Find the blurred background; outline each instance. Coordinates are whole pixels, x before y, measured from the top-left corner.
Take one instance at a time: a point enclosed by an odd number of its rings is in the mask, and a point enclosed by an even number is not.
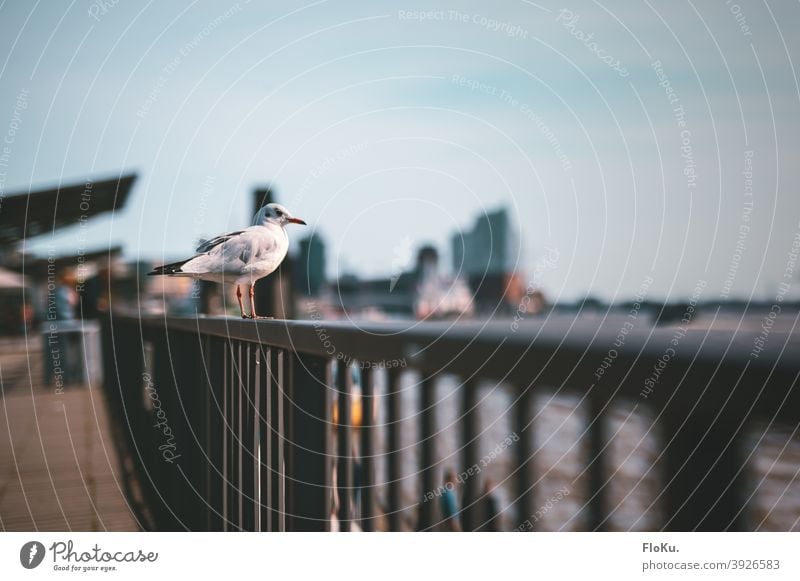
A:
[[[505,324],[604,319],[618,328],[636,307],[639,328],[677,325],[690,306],[692,330],[760,331],[764,327],[793,335],[800,310],[800,171],[800,88],[797,77],[799,6],[788,3],[738,4],[579,2],[567,7],[549,2],[457,3],[320,1],[307,3],[210,2],[135,3],[115,0],[6,2],[0,8],[0,310],[3,394],[40,392],[60,398],[99,377],[99,345],[79,338],[100,333],[96,320],[112,308],[144,314],[188,315],[238,313],[231,289],[179,279],[145,277],[151,266],[184,258],[204,239],[246,226],[263,202],[278,201],[309,224],[290,230],[290,253],[280,272],[257,285],[259,310],[280,318],[357,321],[493,321]],[[758,439],[757,467],[767,478],[752,529],[800,529],[800,444],[790,428]],[[22,423],[4,444],[5,484],[0,490],[0,516],[6,518],[23,493],[15,447]],[[636,454],[622,466],[636,482],[654,447],[642,433],[647,419],[622,431]],[[613,524],[619,529],[655,527],[647,515],[656,493],[644,486],[639,506]],[[547,398],[553,429],[569,429],[574,404],[568,397]],[[59,322],[63,361],[41,356],[53,321]],[[553,452],[554,492],[574,469],[568,455]],[[585,526],[565,514],[545,521],[553,530]],[[495,444],[510,433],[502,424],[483,436]],[[97,464],[109,463],[103,445],[86,452]],[[34,521],[29,507],[16,521],[21,528]],[[574,491],[558,511],[581,501]],[[501,417],[507,406],[500,398],[493,413]]]

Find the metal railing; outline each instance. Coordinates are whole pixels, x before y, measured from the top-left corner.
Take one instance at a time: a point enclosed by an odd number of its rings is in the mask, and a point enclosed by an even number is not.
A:
[[[548,387],[578,394],[587,411],[587,483],[585,517],[588,530],[605,530],[609,521],[609,411],[616,400],[634,401],[651,411],[660,435],[659,473],[664,475],[665,530],[745,530],[752,486],[746,470],[747,430],[755,422],[778,422],[794,426],[800,422],[800,336],[775,332],[754,352],[754,333],[698,330],[679,333],[669,327],[630,331],[620,342],[619,322],[538,320],[510,329],[508,323],[395,323],[358,325],[340,322],[246,321],[230,318],[137,317],[113,315],[104,322],[105,384],[127,467],[137,480],[127,485],[150,528],[161,530],[404,530],[400,484],[403,478],[418,478],[422,491],[435,490],[440,467],[436,460],[437,425],[434,386],[443,373],[459,378],[460,466],[474,466],[478,461],[479,409],[478,382],[488,380],[512,385],[511,424],[519,434],[532,425],[531,396]],[[536,509],[534,444],[530,431],[514,445],[512,510],[518,523],[526,522]],[[419,374],[419,409],[414,418],[418,428],[419,464],[410,475],[401,461],[400,378],[410,371]],[[464,482],[463,529],[480,527],[478,478]],[[412,529],[433,530],[439,521],[436,502],[418,502]],[[383,481],[388,489],[381,503],[376,502],[377,429],[386,437]],[[357,432],[351,414],[354,382],[360,382],[362,416]],[[374,384],[378,373],[387,373],[387,392],[378,398]],[[377,426],[375,409],[383,405],[387,421]],[[381,364],[364,366],[359,379],[350,370],[358,362]],[[384,365],[402,360],[403,366]]]

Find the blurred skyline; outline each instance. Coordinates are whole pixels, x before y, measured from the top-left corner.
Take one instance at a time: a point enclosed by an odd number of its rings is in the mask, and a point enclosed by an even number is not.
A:
[[[79,233],[76,228],[25,243],[26,250],[44,253],[53,243],[61,250],[124,244],[127,257],[166,260],[190,253],[197,239],[250,223],[253,187],[273,183],[279,200],[310,224],[289,232],[294,244],[315,228],[328,244],[330,275],[389,276],[398,245],[433,243],[448,257],[452,231],[470,229],[479,213],[507,205],[520,240],[519,271],[539,284],[553,302],[591,295],[617,301],[632,297],[650,276],[649,298],[681,300],[705,280],[704,301],[728,297],[773,300],[800,228],[800,193],[797,163],[800,141],[800,91],[796,69],[800,5],[669,4],[513,2],[497,6],[462,2],[457,4],[320,2],[260,5],[250,2],[131,3],[74,1],[0,4],[0,45],[7,57],[0,67],[0,130],[4,144],[0,189],[3,194],[133,171],[141,173],[127,208],[116,216],[99,218]],[[557,249],[559,262],[545,269],[535,267],[548,248]],[[788,299],[800,296],[797,277]]]

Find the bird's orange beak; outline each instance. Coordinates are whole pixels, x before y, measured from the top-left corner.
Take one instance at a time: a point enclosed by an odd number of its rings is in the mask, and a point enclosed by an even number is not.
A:
[[[292,217],[288,219],[288,222],[291,223],[303,225],[307,225],[306,222],[301,219]]]

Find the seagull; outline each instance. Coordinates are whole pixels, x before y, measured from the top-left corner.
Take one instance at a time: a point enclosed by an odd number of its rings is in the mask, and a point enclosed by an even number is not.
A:
[[[236,294],[243,319],[272,318],[258,316],[255,311],[254,296],[254,285],[256,281],[267,276],[275,271],[287,255],[289,243],[285,227],[288,223],[306,225],[305,221],[295,217],[284,207],[274,202],[262,207],[254,217],[252,226],[244,229],[223,234],[203,242],[197,247],[195,256],[185,260],[156,267],[148,275],[161,275],[175,277],[187,277],[219,283],[236,282]],[[245,314],[240,286],[249,283],[251,311],[249,315]]]

